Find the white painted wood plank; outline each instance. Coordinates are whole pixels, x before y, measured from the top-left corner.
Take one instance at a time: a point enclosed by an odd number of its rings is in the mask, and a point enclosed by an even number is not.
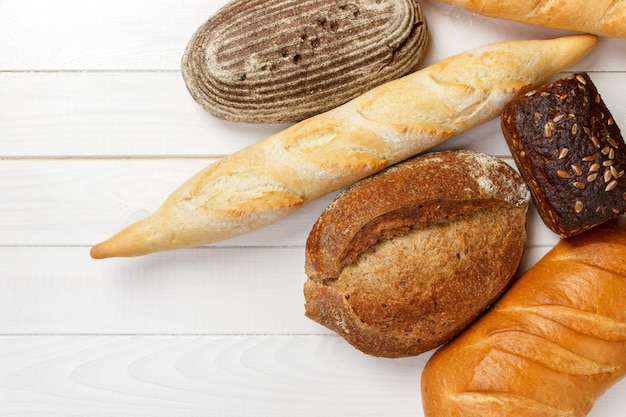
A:
[[[173,190],[194,174],[212,163],[212,159],[94,160],[53,159],[11,160],[0,161],[0,245],[8,246],[73,245],[92,245],[156,210]],[[334,193],[307,205],[282,221],[261,230],[218,244],[228,246],[303,246],[309,231],[317,218],[334,197]]]
[[[76,156],[220,156],[234,152],[285,128],[287,124],[265,125],[230,123],[215,118],[200,108],[190,97],[179,74],[174,72],[151,73],[0,73],[0,155],[5,157]],[[460,148],[486,151],[498,155],[508,155],[508,149],[502,135],[498,118],[448,140],[437,149]],[[591,73],[592,78],[620,126],[626,126],[626,73]]]
[[[138,258],[95,261],[89,258],[87,247],[0,247],[0,287],[2,291],[0,307],[0,334],[284,334],[327,334],[331,331],[305,318],[303,288],[304,280],[304,248],[200,248],[164,253]],[[520,272],[524,271],[544,254],[550,247],[533,247],[528,249]]]
[[[78,1],[70,0],[3,0],[0,4],[0,70],[145,70],[178,70],[183,51],[194,31],[227,0],[189,0],[185,1],[165,0],[156,3],[148,0],[136,0],[132,2],[113,0],[103,4],[95,0]],[[432,41],[429,53],[424,60],[424,65],[447,56],[488,43],[501,40],[555,37],[569,33],[479,16],[460,9],[429,0],[423,0],[421,4],[429,24]],[[599,46],[599,54],[603,56],[604,70],[625,70],[626,46],[622,40],[608,39]],[[592,57],[580,64],[580,68],[595,69],[596,58]]]
[[[0,73],[0,155],[13,157],[66,156],[117,156],[222,155],[251,144],[277,131],[287,125],[251,125],[231,123],[214,118],[196,104],[187,91],[181,76],[177,72],[117,73],[62,72],[58,73]]]
[[[108,417],[214,416],[233,417],[295,416],[310,417],[424,416],[421,406],[420,376],[430,352],[414,358],[392,359],[373,358],[356,352],[336,336],[200,336],[178,337],[66,336],[0,337],[0,356],[13,360],[0,362],[0,411],[4,417],[44,416],[67,417],[73,416]],[[600,399],[588,417],[619,417],[626,406],[626,380],[612,387]]]
[[[194,174],[214,161],[210,159],[96,160],[53,159],[11,160],[0,161],[0,246],[60,246],[89,246],[105,239],[130,224],[145,217],[156,210],[173,190]],[[289,216],[272,225],[238,237],[217,243],[211,246],[255,247],[262,246],[303,246],[310,230],[314,223],[338,192],[334,192],[306,205]],[[529,216],[529,240],[531,245],[551,245],[556,241],[555,235],[545,227],[533,208]]]
[[[180,337],[44,337],[0,338],[0,356],[13,359],[0,365],[0,410],[5,417],[32,415],[77,416],[131,416],[135,417],[196,416],[250,417],[255,416],[314,416],[361,417],[387,415],[394,416],[421,416],[419,379],[426,357],[395,360],[377,359],[357,353],[337,337],[280,336]]]
[[[0,334],[233,334],[308,334],[329,332],[304,317],[304,252],[302,248],[263,248],[242,250],[229,248],[193,249],[140,258],[97,261],[90,259],[86,247],[41,248],[37,247],[0,247],[0,285],[3,303],[0,307]]]
[[[226,2],[221,0],[195,1],[184,1],[168,0],[156,2],[145,0],[126,1],[122,0],[110,0],[105,3],[93,0],[80,1],[66,0],[51,1],[41,0],[3,0],[0,4],[0,70],[109,70],[132,69],[137,70],[178,69],[183,50],[195,29]]]

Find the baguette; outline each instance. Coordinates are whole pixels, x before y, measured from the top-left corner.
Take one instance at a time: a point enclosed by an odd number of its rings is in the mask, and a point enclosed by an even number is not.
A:
[[[552,28],[582,32],[611,37],[626,38],[626,0],[545,0],[541,1],[533,0],[438,0],[444,3],[461,7],[469,11],[491,17],[500,18]]]
[[[587,415],[598,397],[626,374],[626,217],[614,219],[574,237],[564,239],[515,283],[509,291],[482,317],[456,339],[436,352],[427,363],[422,375],[422,400],[426,417],[495,417],[505,416],[528,417],[581,417]]]
[[[159,210],[92,248],[91,256],[95,258],[143,255],[159,251],[192,247],[227,239],[268,225],[284,217],[311,200],[354,183],[389,166],[422,152],[465,130],[498,116],[507,102],[517,95],[538,87],[555,74],[582,59],[597,44],[597,37],[592,35],[575,35],[548,40],[512,41],[488,45],[447,59],[399,79],[384,84],[334,109],[305,120],[220,160],[192,177],[169,196]]]

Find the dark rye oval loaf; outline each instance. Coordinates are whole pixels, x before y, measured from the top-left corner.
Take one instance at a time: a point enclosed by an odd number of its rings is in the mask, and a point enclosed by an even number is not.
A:
[[[509,165],[494,157],[472,151],[447,151],[420,156],[394,166],[357,184],[338,195],[313,226],[306,244],[305,271],[308,277],[304,287],[306,315],[342,336],[356,348],[370,355],[386,357],[402,357],[416,355],[447,342],[475,320],[507,287],[519,267],[526,240],[526,214],[531,196],[524,181]]]
[[[182,59],[182,75],[192,97],[206,110],[215,116],[229,121],[253,123],[279,123],[299,121],[338,106],[378,85],[415,71],[426,48],[428,33],[424,16],[418,3],[414,0],[233,0],[215,13],[197,30],[189,42]]]

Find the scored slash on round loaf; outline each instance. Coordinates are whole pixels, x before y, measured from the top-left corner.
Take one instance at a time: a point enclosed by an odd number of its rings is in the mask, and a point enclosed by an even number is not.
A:
[[[308,278],[304,286],[306,315],[342,336],[357,349],[374,356],[397,357],[417,355],[448,341],[471,323],[506,289],[518,268],[524,251],[526,218],[530,194],[524,181],[509,165],[494,157],[471,151],[448,151],[423,155],[403,162],[356,184],[337,196],[314,225],[307,240],[305,270]]]
[[[189,42],[182,59],[182,75],[192,97],[206,110],[215,116],[229,121],[253,123],[278,123],[299,121],[338,106],[378,85],[415,71],[426,48],[428,33],[425,20],[420,7],[415,0],[307,0],[233,0],[208,19],[195,33]]]

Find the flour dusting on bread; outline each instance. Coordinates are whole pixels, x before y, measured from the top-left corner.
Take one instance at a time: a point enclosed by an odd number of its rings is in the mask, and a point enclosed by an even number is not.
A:
[[[375,356],[396,357],[416,355],[448,341],[471,322],[502,292],[516,272],[524,250],[526,217],[530,196],[521,177],[508,165],[497,158],[472,151],[444,151],[419,156],[393,166],[356,184],[338,195],[315,223],[307,240],[305,268],[308,278],[304,288],[307,316],[335,331],[358,349]]]

